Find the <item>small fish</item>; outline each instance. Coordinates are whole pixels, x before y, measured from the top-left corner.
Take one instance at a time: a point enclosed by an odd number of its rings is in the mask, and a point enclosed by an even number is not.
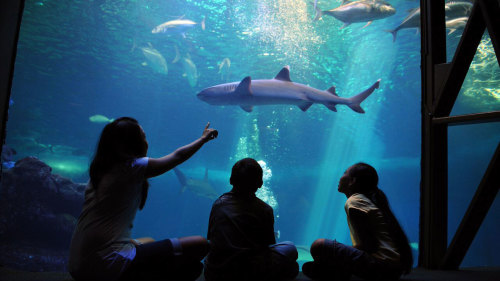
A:
[[[231,64],[231,63],[230,59],[226,57],[220,62],[218,66],[219,70],[218,72],[221,76],[221,79],[227,79],[229,75],[229,71]]]
[[[149,65],[152,69],[161,74],[167,75],[168,73],[168,68],[167,63],[165,59],[162,54],[149,43],[148,42],[149,46],[147,47],[142,47],[141,49],[143,53],[143,54],[149,63]]]
[[[96,123],[110,123],[114,121],[114,119],[111,119],[105,116],[100,114],[95,114],[97,115],[90,116],[89,119],[91,122]]]
[[[389,30],[385,30],[388,32],[392,34],[393,36],[393,42],[397,41],[396,40],[397,32],[402,29],[409,28],[420,28],[420,8],[413,8],[415,9],[411,9],[408,11],[409,13],[402,22],[402,23],[398,25],[395,29]]]
[[[197,23],[191,20],[186,19],[182,19],[182,17],[179,19],[168,21],[157,26],[153,29],[152,28],[152,32],[153,34],[160,33],[165,33],[170,30],[172,31],[179,32],[185,37],[185,33],[188,29],[192,28],[197,25]],[[201,23],[200,23],[202,30],[205,30],[205,19],[204,17]]]
[[[445,3],[445,16],[448,21],[464,17],[468,17],[472,9],[472,3],[465,1],[450,1]],[[402,29],[411,28],[415,28],[420,29],[420,8],[409,9],[409,14],[402,22],[399,26],[392,30],[385,30],[393,35],[393,43],[396,39],[396,36],[398,31]]]
[[[184,58],[183,58],[182,62],[184,70],[184,75],[188,80],[189,83],[191,87],[195,87],[197,84],[197,80],[199,76],[197,72],[197,68],[193,61],[188,57]]]
[[[462,17],[458,18],[446,21],[446,28],[450,30],[448,34],[449,35],[456,31],[457,29],[461,29],[465,28],[466,25],[469,18],[467,17]]]
[[[177,46],[178,45],[174,45],[175,51],[175,57],[173,61],[171,62],[174,63],[175,63],[179,61],[181,57],[179,50]]]
[[[447,20],[450,20],[462,17],[467,17],[470,15],[472,8],[473,4],[469,2],[465,1],[461,1],[457,0],[459,1],[450,1],[445,3],[445,15]]]
[[[383,1],[371,1],[366,0],[362,1],[344,1],[341,6],[338,7],[331,10],[322,11],[319,7],[315,6],[316,14],[314,21],[318,20],[325,14],[333,17],[345,23],[344,24],[341,29],[346,27],[353,23],[362,22],[367,22],[363,28],[371,24],[375,20],[385,18],[394,15],[396,12],[395,8],[388,3]],[[310,4],[314,6],[314,2]]]

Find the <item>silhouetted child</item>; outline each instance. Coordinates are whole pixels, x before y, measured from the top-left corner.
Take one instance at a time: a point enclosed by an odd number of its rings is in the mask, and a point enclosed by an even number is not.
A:
[[[239,161],[233,166],[230,181],[233,187],[231,191],[220,196],[213,204],[209,221],[208,238],[210,242],[210,250],[205,262],[205,270],[204,274],[207,281],[248,280],[285,280],[294,278],[298,273],[297,250],[292,242],[283,242],[275,245],[274,220],[273,209],[267,204],[255,196],[255,192],[262,186],[263,171],[258,162],[250,158],[246,158]]]
[[[353,246],[348,246],[340,243],[335,240],[325,239],[317,239],[311,246],[310,252],[315,262],[304,263],[302,270],[304,274],[315,280],[349,280],[352,274],[367,280],[397,280],[404,273],[410,273],[413,262],[411,251],[407,238],[390,208],[386,196],[378,187],[378,176],[376,170],[370,165],[363,163],[357,163],[346,170],[338,185],[338,191],[345,194],[348,198],[345,204],[345,209]]]
[[[189,144],[179,148],[172,153],[160,158],[152,158],[146,157],[148,145],[144,131],[134,118],[122,117],[106,125],[101,134],[96,152],[90,167],[90,180],[85,191],[85,202],[72,238],[68,266],[69,271],[76,281],[151,280],[195,280],[201,273],[203,266],[200,262],[208,251],[208,241],[200,236],[193,236],[155,241],[151,238],[131,239],[132,224],[137,211],[144,207],[149,187],[147,179],[164,173],[188,159],[207,142],[217,137],[217,131],[206,126],[201,137]]]

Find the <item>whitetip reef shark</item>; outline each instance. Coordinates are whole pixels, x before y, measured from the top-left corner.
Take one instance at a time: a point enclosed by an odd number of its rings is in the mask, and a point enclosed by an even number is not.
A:
[[[360,93],[350,98],[342,98],[337,95],[334,86],[325,91],[310,87],[306,85],[292,82],[290,79],[289,67],[285,65],[274,79],[260,80],[252,80],[250,76],[245,77],[241,82],[235,82],[222,84],[207,88],[198,93],[197,97],[208,104],[215,105],[238,105],[247,112],[252,112],[253,106],[260,105],[289,104],[296,105],[303,111],[308,110],[310,106],[316,103],[325,105],[329,109],[336,112],[336,105],[341,104],[346,105],[354,111],[360,113],[366,112],[361,108],[360,103],[366,99],[373,91],[379,87],[380,79],[367,89]]]

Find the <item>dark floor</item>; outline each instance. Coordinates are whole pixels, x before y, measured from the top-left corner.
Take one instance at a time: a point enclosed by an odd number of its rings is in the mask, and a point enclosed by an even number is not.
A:
[[[500,281],[500,267],[489,267],[485,268],[469,268],[458,271],[432,271],[419,268],[413,270],[411,274],[402,278],[401,280],[422,281]],[[71,277],[67,273],[61,272],[23,272],[0,267],[0,281],[72,281]],[[306,281],[310,280],[301,273],[294,281]],[[196,281],[203,281],[203,278],[200,278]],[[356,281],[360,279],[352,279]]]

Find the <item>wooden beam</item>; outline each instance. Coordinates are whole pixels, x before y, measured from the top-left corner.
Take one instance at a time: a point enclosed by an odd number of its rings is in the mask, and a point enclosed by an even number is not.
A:
[[[492,122],[500,122],[500,111],[492,111],[494,112],[489,112],[473,114],[462,115],[446,117],[434,118],[433,120],[433,124],[448,124],[448,126],[460,125],[471,124],[483,123]]]
[[[422,35],[421,39],[422,91],[422,148],[421,171],[421,197],[420,201],[419,266],[432,269],[438,267],[445,253],[447,244],[447,144],[448,134],[446,125],[433,125],[432,121],[434,117],[432,111],[436,97],[435,92],[440,80],[438,77],[442,74],[444,67],[434,67],[446,63],[446,40],[444,0],[421,0],[421,27]]]
[[[449,116],[470,66],[483,35],[486,28],[486,24],[483,18],[482,11],[479,3],[484,0],[476,0],[473,5],[472,10],[454,56],[446,79],[442,87],[437,93],[437,99],[433,108],[433,114],[437,117],[444,117]]]
[[[487,169],[467,210],[452,240],[445,256],[441,267],[444,269],[458,269],[482,223],[495,199],[500,187],[500,141]]]

